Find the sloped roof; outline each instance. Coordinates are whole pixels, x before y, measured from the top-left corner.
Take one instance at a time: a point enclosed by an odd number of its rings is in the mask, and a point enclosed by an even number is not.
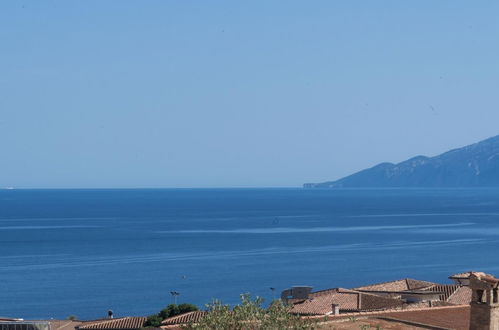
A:
[[[468,287],[455,284],[437,284],[429,282],[406,279],[405,280],[401,280],[377,284],[360,288],[356,288],[361,291],[369,291],[373,293],[380,292],[394,292],[400,293],[404,291],[408,293],[412,292],[419,293],[430,292],[441,293],[438,298],[442,302],[447,302],[456,305],[468,305],[471,301],[471,289]],[[410,289],[398,291],[395,291],[395,288],[404,288],[404,286],[415,288],[418,289]],[[424,288],[420,286],[424,284]],[[384,289],[386,290],[379,290]]]
[[[51,320],[49,321],[51,330],[73,330],[82,323],[82,321],[72,320]]]
[[[108,319],[92,321],[85,322],[78,326],[77,329],[82,330],[89,330],[104,329],[108,330],[113,329],[120,329],[118,330],[127,329],[139,329],[143,327],[145,322],[147,318],[145,317],[122,317],[124,318]]]
[[[354,290],[364,291],[391,292],[396,292],[426,288],[437,284],[435,283],[407,278],[405,279],[385,282],[354,288]]]
[[[472,299],[472,289],[466,286],[461,286],[449,297],[447,301],[450,303],[457,305],[469,305]]]
[[[447,301],[451,295],[452,295],[462,286],[455,284],[436,284],[436,285],[422,289],[423,291],[434,292],[443,293],[439,295],[439,299],[442,301]]]
[[[391,298],[362,293],[360,293],[361,297],[361,304],[359,309],[363,311],[375,310],[384,309],[394,308],[402,306],[404,302],[398,299]]]
[[[305,315],[324,315],[332,313],[332,304],[338,304],[341,310],[358,310],[358,298],[357,294],[352,294],[348,292],[340,292],[336,289],[334,290],[328,290],[328,292],[321,292],[321,295],[312,296],[308,299],[299,302],[294,304],[291,310],[291,313]]]
[[[206,312],[204,311],[191,311],[193,312],[189,312],[168,318],[162,321],[161,325],[173,325],[186,324],[191,322],[193,323],[197,323],[205,316]]]
[[[495,284],[499,283],[499,279],[494,277],[495,276],[488,275],[484,275],[486,276],[480,275],[482,276],[478,276],[479,280]]]
[[[53,320],[55,319],[47,320],[34,320],[14,319],[0,318],[0,322],[5,323],[17,324],[36,323],[48,323],[51,330],[73,330],[82,323],[82,321],[74,320]]]
[[[369,312],[361,314],[365,320],[372,320],[372,325],[378,325],[380,320],[384,320],[392,322],[393,327],[387,325],[386,329],[438,329],[469,330],[470,316],[470,306],[447,306],[445,307],[437,307],[402,310],[391,310],[375,312]],[[344,322],[345,319],[353,315],[359,315],[351,313],[335,316],[328,316],[329,321],[325,324],[334,325],[334,328],[341,329],[358,329],[358,324],[351,324],[355,327],[347,327],[351,322]],[[343,325],[347,325],[345,328]]]
[[[392,320],[407,321],[431,326],[441,328],[459,330],[468,330],[470,321],[470,306],[455,306],[451,307],[432,308],[423,310],[412,310],[396,312],[390,312],[382,315]]]
[[[332,305],[334,304],[339,305],[339,309],[342,311],[364,311],[381,310],[391,308],[401,307],[403,305],[403,301],[396,299],[344,289],[339,288],[316,292],[311,294],[309,298],[293,304],[291,311],[291,313],[303,315],[326,315],[331,313],[333,309]]]
[[[325,324],[329,326],[328,328],[324,327],[324,329],[345,330],[373,329],[379,329],[402,330],[428,330],[428,326],[418,326],[410,325],[406,322],[394,320],[387,319],[371,318],[364,318],[354,321],[356,322],[334,321]]]
[[[466,272],[456,274],[449,276],[449,279],[469,279],[472,274],[476,275],[477,276],[484,276],[489,275],[482,272],[470,271]]]

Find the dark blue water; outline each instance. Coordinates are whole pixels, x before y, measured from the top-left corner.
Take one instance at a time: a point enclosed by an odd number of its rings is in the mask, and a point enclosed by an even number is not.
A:
[[[237,303],[240,293],[246,292],[272,299],[271,287],[277,288],[276,293],[292,285],[312,285],[316,289],[353,286],[408,277],[442,282],[452,273],[473,269],[494,273],[499,272],[499,189],[411,189],[373,190],[238,189],[195,189],[187,190],[0,190],[0,316],[31,318],[64,318],[73,313],[82,319],[102,317],[110,308],[118,315],[150,315],[172,302],[171,291],[181,292],[178,301],[202,305],[217,297],[228,303]]]

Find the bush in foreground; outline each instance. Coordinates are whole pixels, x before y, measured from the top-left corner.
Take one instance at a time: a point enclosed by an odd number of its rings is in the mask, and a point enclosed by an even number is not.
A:
[[[153,327],[158,328],[161,326],[161,322],[165,319],[171,317],[189,312],[198,310],[197,306],[190,304],[182,304],[178,305],[174,304],[170,304],[165,308],[161,310],[158,314],[149,315],[143,327]]]
[[[241,303],[232,309],[227,305],[223,304],[219,301],[215,301],[207,306],[208,311],[199,323],[187,325],[184,329],[197,330],[209,330],[213,329],[222,330],[269,330],[292,329],[298,330],[314,328],[314,323],[308,320],[304,320],[297,316],[289,313],[289,307],[285,305],[279,300],[273,301],[267,309],[262,307],[263,299],[258,297],[254,301],[248,293],[241,295]]]
[[[167,307],[160,311],[158,315],[164,320],[164,319],[189,312],[198,310],[197,306],[196,306],[192,304],[182,304],[178,305],[174,304],[171,304],[167,306]]]
[[[155,314],[148,316],[146,322],[144,323],[144,327],[150,327],[159,328],[161,325],[162,319],[158,314]]]

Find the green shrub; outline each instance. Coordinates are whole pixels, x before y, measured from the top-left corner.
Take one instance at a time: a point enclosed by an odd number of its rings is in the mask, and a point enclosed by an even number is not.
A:
[[[178,305],[174,304],[170,304],[165,308],[160,311],[158,315],[164,320],[164,319],[189,312],[198,310],[197,306],[196,306],[192,304],[182,304]]]
[[[198,324],[187,325],[186,329],[207,330],[215,329],[220,330],[269,330],[292,329],[300,330],[303,329],[313,329],[314,322],[304,320],[297,316],[289,313],[289,306],[284,305],[280,300],[273,301],[267,309],[262,307],[263,299],[258,297],[253,300],[249,294],[242,294],[240,304],[231,309],[229,305],[226,305],[217,300],[207,306],[208,311]]]
[[[154,327],[159,328],[163,320],[170,317],[182,314],[189,312],[198,310],[197,306],[190,304],[182,304],[178,305],[174,304],[169,304],[166,308],[162,309],[159,313],[148,316],[146,322],[144,323],[144,327]]]
[[[157,314],[153,314],[153,315],[148,316],[146,322],[144,323],[144,327],[152,327],[159,328],[163,319]]]

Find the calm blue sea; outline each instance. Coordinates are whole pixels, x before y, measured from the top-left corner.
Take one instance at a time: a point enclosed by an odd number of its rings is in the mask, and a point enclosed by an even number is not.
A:
[[[64,318],[73,313],[83,319],[103,317],[110,308],[118,316],[152,314],[173,301],[170,291],[179,291],[178,302],[190,302],[202,306],[216,297],[230,304],[237,302],[241,293],[246,292],[272,299],[271,287],[276,288],[276,297],[281,290],[293,285],[310,285],[317,289],[333,287],[349,287],[407,277],[443,282],[452,273],[472,269],[499,274],[499,189],[399,189],[377,190],[263,189],[153,189],[145,190],[0,190],[0,316],[30,318]]]

